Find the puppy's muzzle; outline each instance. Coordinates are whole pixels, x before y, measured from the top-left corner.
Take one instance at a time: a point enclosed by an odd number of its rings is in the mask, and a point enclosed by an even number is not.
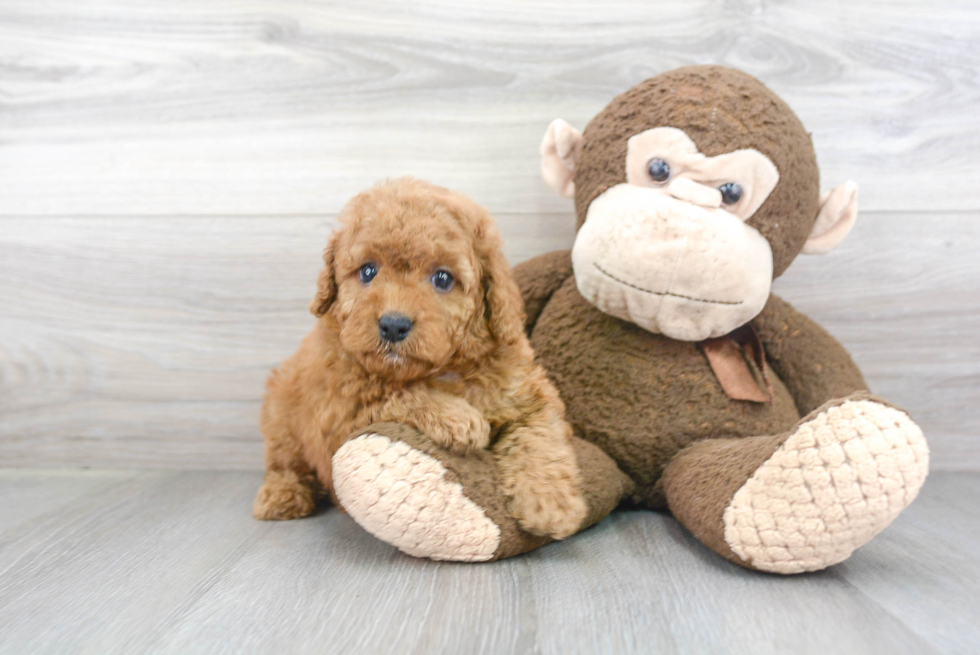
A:
[[[395,313],[387,313],[380,318],[378,322],[379,332],[383,341],[390,343],[397,343],[402,341],[408,336],[413,326],[413,321],[403,314]]]

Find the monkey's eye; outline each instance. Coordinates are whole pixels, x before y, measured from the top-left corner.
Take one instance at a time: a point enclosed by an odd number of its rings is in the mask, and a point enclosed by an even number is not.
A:
[[[358,277],[361,283],[365,285],[369,284],[374,279],[378,272],[378,268],[376,264],[372,263],[366,263],[358,270]]]
[[[737,203],[741,199],[743,191],[741,186],[737,183],[731,182],[718,187],[722,197],[722,202],[729,205]]]
[[[440,269],[433,274],[431,278],[431,283],[436,290],[443,292],[447,292],[453,288],[454,284],[454,279],[451,273],[445,270]]]
[[[665,160],[658,158],[653,158],[648,164],[648,172],[652,180],[656,182],[665,182],[670,177],[671,169],[669,165]]]

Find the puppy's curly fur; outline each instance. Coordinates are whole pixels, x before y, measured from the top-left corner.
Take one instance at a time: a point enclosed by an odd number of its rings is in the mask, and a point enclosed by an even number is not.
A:
[[[295,354],[270,375],[260,422],[266,445],[267,473],[253,505],[259,519],[293,519],[311,514],[321,493],[333,494],[331,464],[333,454],[353,431],[381,421],[398,421],[415,427],[448,449],[491,448],[499,465],[504,493],[511,499],[509,509],[526,531],[559,539],[577,531],[588,511],[579,491],[579,475],[561,400],[540,366],[536,365],[524,328],[522,299],[501,251],[501,239],[487,211],[462,195],[409,177],[379,185],[353,198],[342,212],[341,227],[332,235],[324,254],[324,265],[311,311],[320,319]],[[388,313],[400,313],[413,321],[405,340],[393,343],[380,337],[378,319]],[[447,292],[434,287],[433,274],[447,270],[456,282]],[[376,266],[376,276],[365,284],[358,273],[366,263]]]

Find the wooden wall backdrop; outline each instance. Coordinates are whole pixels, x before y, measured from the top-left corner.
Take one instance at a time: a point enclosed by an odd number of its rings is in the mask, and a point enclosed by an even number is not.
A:
[[[561,116],[581,128],[613,95],[658,72],[686,64],[720,62],[757,75],[790,103],[813,134],[827,187],[852,178],[860,183],[862,213],[856,233],[833,255],[799,260],[776,290],[825,325],[849,347],[875,390],[914,412],[932,441],[934,469],[980,468],[980,8],[975,1],[692,1],[430,2],[262,0],[0,0],[0,466],[260,468],[261,446],[256,421],[266,371],[292,350],[313,321],[306,312],[323,244],[345,199],[380,178],[410,173],[464,191],[490,208],[500,221],[512,263],[572,243],[572,203],[554,196],[539,179],[537,145],[550,119]]]

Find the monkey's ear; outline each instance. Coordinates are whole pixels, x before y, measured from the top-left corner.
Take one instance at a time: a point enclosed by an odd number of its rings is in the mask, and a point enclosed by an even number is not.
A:
[[[542,175],[546,183],[560,195],[570,198],[574,196],[575,190],[573,176],[575,165],[581,148],[582,134],[562,119],[555,119],[549,126],[543,139],[540,148],[542,159]]]
[[[337,296],[337,288],[334,270],[334,250],[337,237],[337,231],[331,237],[323,253],[324,267],[320,273],[318,278],[316,294],[309,307],[312,314],[321,318],[329,309]]]
[[[801,251],[805,254],[826,254],[839,245],[852,229],[856,221],[857,215],[857,193],[858,189],[856,183],[849,181],[821,195],[819,212],[810,235]]]

